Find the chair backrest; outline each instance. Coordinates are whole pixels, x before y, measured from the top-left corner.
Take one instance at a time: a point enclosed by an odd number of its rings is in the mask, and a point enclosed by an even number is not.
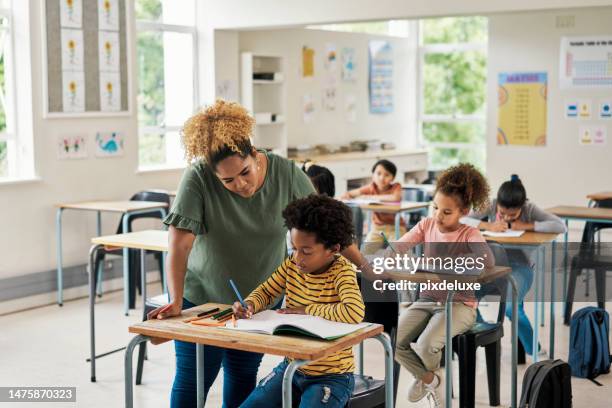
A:
[[[593,243],[595,240],[595,233],[603,229],[612,228],[612,224],[606,223],[586,222],[584,228],[582,238],[582,243]],[[601,208],[612,208],[612,199],[608,199],[606,200],[602,200],[596,201],[594,207]]]
[[[130,199],[130,201],[148,201],[166,203],[169,209],[170,201],[170,197],[168,193],[164,191],[150,190],[141,191],[133,195]],[[130,216],[130,220],[127,233],[128,232],[132,231],[132,222],[137,219],[148,218],[162,219],[161,215],[159,211],[152,211]],[[123,215],[120,220],[117,230],[117,234],[123,233],[123,217],[126,215]]]
[[[480,300],[485,297],[491,295],[499,296],[499,307],[497,319],[497,322],[503,323],[505,316],[506,302],[508,286],[508,281],[505,276],[482,285],[481,290],[476,293],[476,297]],[[510,266],[507,254],[503,246],[497,243],[489,242],[488,244],[495,258],[495,266]]]
[[[364,217],[363,212],[359,206],[353,205],[348,205],[351,209],[352,215],[352,219],[353,225],[355,229],[356,244],[359,249],[363,241],[363,233]]]
[[[417,188],[409,187],[402,187],[402,199],[403,201],[407,201],[424,202],[425,200],[425,192],[422,190]]]

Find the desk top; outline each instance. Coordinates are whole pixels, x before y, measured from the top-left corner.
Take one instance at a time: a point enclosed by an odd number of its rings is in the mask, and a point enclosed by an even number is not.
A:
[[[559,234],[555,233],[543,233],[537,232],[527,231],[519,237],[499,237],[483,236],[487,241],[496,242],[502,244],[527,245],[532,245],[543,244],[551,242],[556,239]]]
[[[87,210],[94,211],[117,212],[124,213],[137,210],[167,208],[167,203],[148,201],[131,201],[127,200],[125,201],[96,201],[72,203],[65,203],[55,205],[59,208],[66,209]]]
[[[173,191],[169,191],[168,194],[171,197],[176,197],[177,193],[177,190],[171,190]]]
[[[595,201],[605,200],[612,199],[612,191],[602,191],[604,192],[599,192],[590,194],[586,196],[589,199]]]
[[[460,282],[470,282],[487,283],[511,273],[512,269],[510,267],[502,266],[496,266],[487,269],[478,276],[474,276],[457,274],[440,274],[429,272],[417,272],[413,274],[406,272],[387,271],[386,273],[394,280],[404,280],[421,283],[426,283],[427,281],[436,282],[440,282],[445,280],[450,281],[456,280]]]
[[[168,252],[168,231],[158,230],[143,230],[145,231],[140,231],[114,235],[96,237],[91,239],[93,244],[101,244],[110,247],[140,249]]]
[[[388,213],[395,213],[404,211],[424,208],[428,208],[431,202],[421,202],[403,201],[399,203],[395,203],[369,204],[359,204],[359,207],[363,210],[368,210],[377,212]]]
[[[612,208],[585,207],[579,206],[556,206],[545,210],[562,218],[592,219],[597,219],[605,221],[612,221]]]
[[[178,340],[239,350],[283,356],[296,359],[309,360],[316,360],[348,347],[356,345],[365,339],[375,336],[383,331],[383,325],[374,324],[343,337],[332,341],[317,340],[305,337],[273,335],[228,330],[222,328],[197,326],[182,322],[186,318],[194,316],[199,312],[215,306],[225,310],[229,305],[209,303],[183,311],[182,315],[168,319],[160,320],[155,319],[135,324],[129,327],[129,332],[170,340]]]

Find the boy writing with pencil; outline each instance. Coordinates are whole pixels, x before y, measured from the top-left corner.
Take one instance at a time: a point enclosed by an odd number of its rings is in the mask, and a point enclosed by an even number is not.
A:
[[[350,323],[360,323],[364,316],[365,308],[357,282],[355,266],[338,253],[352,243],[354,234],[350,209],[344,203],[322,195],[313,195],[291,202],[282,213],[289,230],[294,251],[270,277],[245,298],[244,304],[235,301],[233,308],[236,318],[247,318],[271,305],[275,298],[285,292],[287,308],[278,310],[278,313],[295,314],[308,314],[339,322]],[[354,387],[353,371],[354,363],[352,348],[348,347],[322,359],[300,367],[293,378],[293,392],[300,396],[300,407],[344,407],[351,395]],[[282,403],[282,379],[288,363],[287,358],[268,374],[240,407],[280,407]]]

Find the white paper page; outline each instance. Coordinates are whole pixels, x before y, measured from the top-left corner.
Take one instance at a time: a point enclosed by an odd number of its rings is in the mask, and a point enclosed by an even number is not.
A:
[[[495,237],[518,237],[522,236],[525,231],[519,230],[507,230],[504,232],[500,232],[484,231],[483,230],[482,235],[486,236]]]

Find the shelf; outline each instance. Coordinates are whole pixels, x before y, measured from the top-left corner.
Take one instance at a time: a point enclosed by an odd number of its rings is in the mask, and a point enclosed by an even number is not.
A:
[[[280,125],[286,123],[283,121],[277,121],[273,122],[261,123],[256,123],[257,126],[265,126]]]
[[[283,82],[283,80],[253,80],[253,85],[275,85],[282,84]]]

